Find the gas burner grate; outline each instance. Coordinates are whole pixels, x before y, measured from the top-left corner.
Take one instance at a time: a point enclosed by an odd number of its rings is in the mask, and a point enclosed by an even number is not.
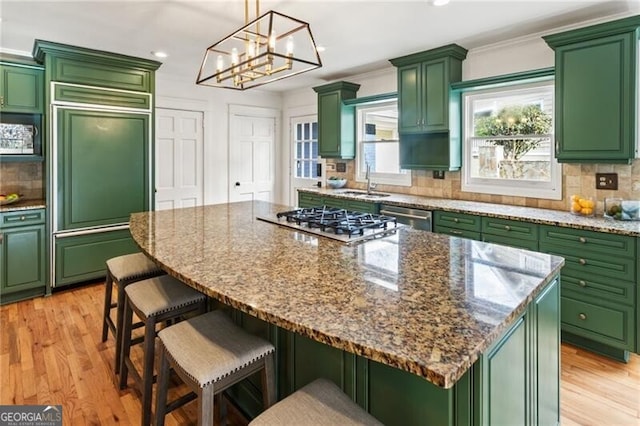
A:
[[[285,218],[287,222],[294,223],[299,226],[305,226],[310,229],[318,229],[323,232],[332,233],[338,235],[346,235],[350,237],[357,236],[364,236],[367,230],[387,230],[397,227],[397,219],[390,216],[352,211],[333,207],[319,206],[320,207],[302,208],[276,214],[278,219]]]

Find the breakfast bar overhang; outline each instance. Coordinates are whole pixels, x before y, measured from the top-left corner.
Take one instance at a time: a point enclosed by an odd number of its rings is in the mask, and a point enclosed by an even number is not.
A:
[[[559,273],[565,260],[556,256],[426,232],[404,226],[386,236],[352,245],[256,219],[292,209],[261,200],[132,214],[130,231],[139,248],[170,274],[211,297],[243,327],[272,340],[277,350],[277,391],[280,399],[318,377],[332,379],[355,401],[386,425],[559,424],[559,350],[560,346]],[[257,415],[262,406],[258,379],[233,388],[228,395],[250,417]]]

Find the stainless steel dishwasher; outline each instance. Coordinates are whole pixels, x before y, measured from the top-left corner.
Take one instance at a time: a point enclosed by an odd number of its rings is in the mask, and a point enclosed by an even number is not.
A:
[[[393,205],[382,204],[380,207],[380,214],[397,217],[398,223],[409,225],[414,228],[431,232],[432,230],[432,211],[413,208],[400,207]]]

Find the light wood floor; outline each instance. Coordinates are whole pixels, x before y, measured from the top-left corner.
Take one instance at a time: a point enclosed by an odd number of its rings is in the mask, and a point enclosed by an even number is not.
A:
[[[62,404],[64,425],[103,424],[139,425],[140,405],[138,393],[129,389],[122,391],[117,390],[113,370],[113,339],[111,335],[106,343],[100,342],[104,284],[98,283],[56,293],[52,297],[34,299],[0,307],[0,405],[23,404]],[[628,365],[589,353],[568,345],[562,345],[562,425],[640,425],[640,356],[633,355]],[[167,418],[167,426],[196,424],[193,403],[170,414]],[[234,416],[231,423],[239,424],[243,422]]]

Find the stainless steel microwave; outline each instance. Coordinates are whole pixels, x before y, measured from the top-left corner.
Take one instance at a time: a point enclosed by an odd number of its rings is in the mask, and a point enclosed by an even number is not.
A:
[[[41,116],[36,114],[10,114],[4,113],[0,115],[0,155],[31,155],[42,156],[40,129],[41,123]]]

